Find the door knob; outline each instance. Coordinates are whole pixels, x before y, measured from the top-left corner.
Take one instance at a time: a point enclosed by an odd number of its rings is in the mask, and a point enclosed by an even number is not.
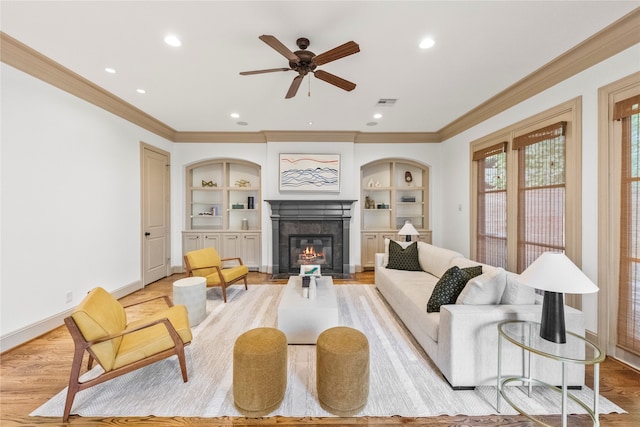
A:
[[[151,233],[149,232],[145,232],[144,236],[145,235],[146,236],[150,236]]]

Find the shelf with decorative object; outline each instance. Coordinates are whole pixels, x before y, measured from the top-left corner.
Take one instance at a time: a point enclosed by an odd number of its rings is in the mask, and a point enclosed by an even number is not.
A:
[[[261,249],[261,166],[253,163],[234,159],[212,159],[189,165],[186,169],[186,227],[183,233],[183,253],[210,246],[215,247],[224,257],[241,256],[251,269],[259,269]],[[232,251],[228,256],[226,250]],[[248,257],[246,262],[242,256]]]
[[[429,227],[429,208],[428,204],[429,196],[429,167],[409,160],[397,159],[384,159],[361,166],[361,231],[362,235],[361,266],[364,270],[374,268],[374,253],[384,251],[384,238],[399,239],[397,233],[407,220],[411,222],[420,234],[417,239],[431,243],[431,231]]]

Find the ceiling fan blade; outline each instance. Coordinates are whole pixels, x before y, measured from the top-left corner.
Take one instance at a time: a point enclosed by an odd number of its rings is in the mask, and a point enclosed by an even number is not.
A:
[[[312,62],[317,65],[322,65],[335,60],[360,52],[359,45],[353,41],[349,41],[349,42],[330,50],[320,54],[312,58]]]
[[[322,70],[316,70],[314,73],[317,78],[342,89],[346,91],[351,91],[356,88],[356,84],[341,78],[337,76]]]
[[[294,78],[290,87],[285,97],[286,100],[295,96],[302,81],[304,77],[303,75],[299,75]]]
[[[289,71],[292,69],[288,68],[273,68],[275,69],[270,69],[258,70],[241,72],[238,74],[243,75],[250,75],[257,74],[274,72],[285,71]]]
[[[262,35],[258,37],[261,40],[285,57],[290,61],[295,63],[299,63],[300,59],[289,49],[283,44],[275,37],[271,35]]]

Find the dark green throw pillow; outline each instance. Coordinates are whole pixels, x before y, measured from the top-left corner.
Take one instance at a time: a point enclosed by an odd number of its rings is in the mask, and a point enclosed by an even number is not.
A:
[[[437,283],[427,304],[427,312],[440,312],[440,305],[454,304],[467,283],[471,278],[469,274],[455,265],[446,271]]]
[[[461,270],[467,273],[470,277],[470,279],[478,276],[482,274],[482,265],[477,265],[479,266],[475,266],[463,268]]]
[[[405,248],[393,240],[390,240],[388,249],[389,253],[387,268],[392,269],[414,271],[421,271],[421,269],[418,258],[418,253],[417,242],[414,242]]]

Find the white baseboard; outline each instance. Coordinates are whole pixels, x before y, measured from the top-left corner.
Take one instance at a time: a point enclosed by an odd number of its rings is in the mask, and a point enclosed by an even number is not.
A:
[[[51,331],[56,328],[64,324],[64,318],[70,315],[73,308],[70,308],[59,313],[4,335],[0,339],[0,353],[4,352],[23,344]],[[118,299],[130,294],[142,288],[141,281],[137,281],[110,292]]]

